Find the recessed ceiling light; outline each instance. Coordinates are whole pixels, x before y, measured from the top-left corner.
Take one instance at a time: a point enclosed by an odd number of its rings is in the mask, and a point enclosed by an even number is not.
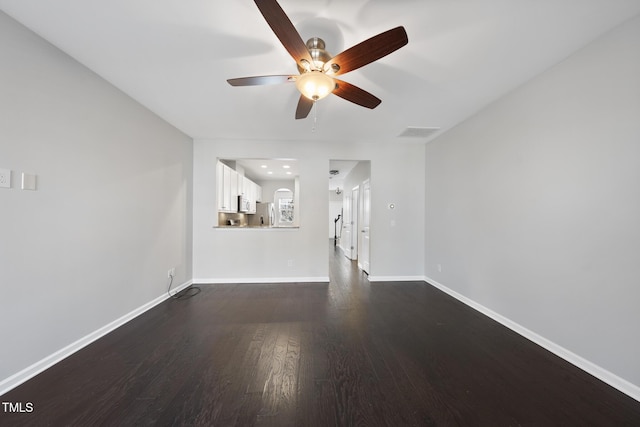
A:
[[[288,165],[283,165],[284,170],[285,169],[289,169],[291,167]]]
[[[272,171],[268,171],[268,172],[266,173],[270,175],[274,173]]]
[[[291,175],[293,173],[291,171],[287,171],[286,173],[287,175]]]
[[[265,164],[261,165],[261,168],[267,168],[267,165],[263,165]]]

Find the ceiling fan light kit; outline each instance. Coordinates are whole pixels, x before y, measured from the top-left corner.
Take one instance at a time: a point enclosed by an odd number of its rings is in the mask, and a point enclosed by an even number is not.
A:
[[[313,70],[304,73],[296,80],[296,86],[302,95],[311,100],[316,101],[325,97],[332,93],[335,88],[336,84],[333,78],[320,71]]]
[[[408,43],[408,38],[404,27],[397,27],[379,34],[352,47],[333,57],[325,49],[325,42],[317,37],[310,38],[305,44],[295,28],[276,0],[254,0],[261,13],[282,44],[296,62],[300,75],[260,76],[236,78],[227,80],[231,86],[246,86],[295,82],[297,88],[301,94],[295,114],[296,119],[306,118],[315,102],[332,93],[348,101],[367,108],[373,109],[381,103],[380,99],[360,88],[332,77],[349,72],[375,61],[395,51]]]

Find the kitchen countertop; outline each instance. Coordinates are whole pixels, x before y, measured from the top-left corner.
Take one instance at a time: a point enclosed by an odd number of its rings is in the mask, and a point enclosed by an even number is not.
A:
[[[213,228],[228,229],[272,229],[276,230],[283,229],[298,229],[300,226],[275,226],[243,225],[218,225]]]

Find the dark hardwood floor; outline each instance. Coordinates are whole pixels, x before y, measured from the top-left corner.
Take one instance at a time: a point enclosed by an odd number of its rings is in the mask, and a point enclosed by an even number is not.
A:
[[[144,425],[271,426],[640,426],[640,403],[632,399],[445,294],[423,282],[370,283],[355,265],[330,245],[330,284],[238,284],[201,286],[202,292],[191,299],[166,301],[3,396],[1,402],[32,402],[31,413],[6,413],[0,407],[0,426],[139,426]]]

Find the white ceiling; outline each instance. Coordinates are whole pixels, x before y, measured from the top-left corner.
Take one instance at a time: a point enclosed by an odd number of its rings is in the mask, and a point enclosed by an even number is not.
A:
[[[244,158],[235,160],[236,165],[243,168],[247,177],[255,181],[284,180],[291,180],[300,175],[299,164],[296,159],[251,159]]]
[[[300,169],[298,159],[261,159],[237,158],[235,159],[224,159],[222,161],[238,171],[240,166],[244,171],[244,175],[253,180],[258,182],[280,180],[291,180],[300,175]],[[329,168],[327,171],[327,175],[329,182],[329,189],[344,188],[344,181],[346,177],[358,163],[358,161],[348,160],[336,160],[332,159],[329,163]],[[329,172],[333,170],[338,172],[333,175]]]
[[[295,64],[270,29],[252,0],[221,1],[217,0],[0,0],[0,8],[193,138],[221,138],[270,140],[423,141],[427,138],[397,137],[408,127],[449,128],[640,11],[640,0],[279,0],[304,40],[316,35],[326,40],[328,52],[335,54],[385,30],[402,24],[408,33],[409,44],[383,59],[340,77],[378,96],[384,102],[372,111],[332,96],[318,102],[315,123],[313,111],[306,120],[293,120],[298,97],[294,84],[232,88],[225,79],[256,75],[298,73]]]

